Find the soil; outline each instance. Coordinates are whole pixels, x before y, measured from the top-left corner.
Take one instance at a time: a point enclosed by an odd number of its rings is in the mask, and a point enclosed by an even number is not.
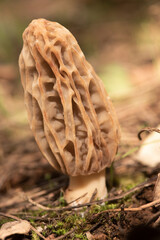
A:
[[[111,239],[117,240],[122,239],[133,239],[132,234],[136,234],[136,230],[139,236],[144,235],[144,228],[150,231],[155,230],[155,234],[159,234],[159,224],[155,224],[160,215],[160,210],[158,204],[141,210],[128,212],[125,208],[131,208],[140,207],[153,201],[154,193],[154,188],[159,168],[153,169],[134,163],[130,164],[131,157],[116,160],[114,170],[113,185],[109,187],[109,201],[103,203],[99,202],[91,204],[85,208],[68,209],[63,197],[63,192],[67,185],[68,177],[55,172],[41,155],[35,143],[33,138],[26,138],[24,142],[18,142],[14,145],[10,143],[10,152],[5,146],[4,142],[3,155],[7,160],[3,165],[3,172],[1,168],[1,197],[0,206],[1,212],[11,214],[31,222],[33,226],[37,227],[41,226],[43,230],[42,233],[48,239],[59,239],[58,237],[63,236],[70,231],[72,232],[63,239]],[[131,175],[134,183],[133,188],[131,184],[122,187],[117,179],[124,178],[129,180]],[[34,239],[32,232],[28,236],[18,235],[10,237],[10,239]],[[143,181],[137,185],[135,182],[137,178],[137,173],[143,175]],[[53,211],[43,210],[38,204],[52,208]],[[14,219],[2,216],[1,223]],[[129,176],[126,175],[127,164],[129,164]],[[112,212],[112,209],[121,209],[117,212]],[[123,193],[128,193],[124,198]],[[133,189],[140,185],[136,190]],[[118,164],[120,160],[121,165]],[[29,200],[32,199],[33,203]],[[86,235],[89,234],[90,238]],[[122,195],[122,197],[116,198]],[[57,212],[57,206],[59,210]],[[105,210],[110,209],[110,211]]]
[[[159,98],[160,94],[159,67],[160,62],[159,57],[160,48],[159,44],[160,2],[142,1],[141,5],[138,1],[109,1],[108,6],[101,0],[102,5],[98,7],[97,1],[86,0],[79,4],[69,0],[73,3],[71,10],[66,4],[66,11],[70,9],[71,17],[63,18],[62,22],[69,27],[78,39],[88,58],[99,73],[102,66],[117,62],[126,69],[133,90],[120,97],[113,96],[113,101],[121,127],[122,135],[118,153],[111,169],[107,169],[107,185],[109,192],[108,199],[104,201],[95,201],[86,205],[75,208],[71,208],[64,202],[63,193],[68,183],[68,177],[54,171],[41,154],[29,129],[23,102],[23,92],[17,80],[17,64],[0,64],[0,91],[1,95],[0,102],[0,217],[0,227],[4,222],[13,221],[15,216],[30,222],[33,227],[41,229],[41,234],[47,239],[96,239],[119,240],[160,239],[160,205],[153,202],[155,195],[154,188],[160,168],[160,164],[153,168],[143,165],[136,161],[135,156],[141,144],[137,136],[139,131],[146,127],[157,127],[160,119],[160,103]],[[45,3],[41,0],[37,12],[32,7],[33,14],[28,18],[39,17],[43,13],[50,19],[49,11],[51,2],[47,1],[48,8],[44,9],[40,6]],[[12,235],[8,239],[32,239],[37,240],[38,236],[33,230],[25,235]],[[28,1],[24,1],[24,5],[18,1],[20,10],[25,6],[27,16],[30,11],[30,7],[27,8]],[[80,14],[79,7],[86,15],[79,24]],[[5,14],[9,14],[5,7],[5,2],[1,6]],[[142,133],[142,140],[146,138],[147,133]],[[58,12],[59,4],[54,5]],[[20,18],[23,11],[17,13]],[[153,34],[153,40],[148,36]],[[87,44],[92,40],[91,46]],[[8,1],[9,6],[13,5]],[[36,5],[36,0],[32,1]],[[57,21],[62,19],[57,17]],[[20,50],[20,45],[16,48]]]

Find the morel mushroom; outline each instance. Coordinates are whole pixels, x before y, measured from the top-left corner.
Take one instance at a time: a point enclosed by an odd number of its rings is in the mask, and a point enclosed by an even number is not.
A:
[[[55,22],[51,22],[44,19],[38,19],[32,21],[23,34],[24,45],[19,60],[19,64],[23,89],[24,87],[25,103],[27,108],[30,126],[33,132],[36,141],[41,151],[45,157],[56,170],[69,175],[69,186],[65,193],[65,198],[68,203],[74,201],[75,204],[80,203],[89,202],[93,195],[100,199],[106,197],[107,193],[105,178],[105,168],[110,166],[116,154],[119,140],[119,125],[111,102],[105,90],[102,82],[98,77],[92,67],[86,60],[77,42],[73,36],[66,28]]]

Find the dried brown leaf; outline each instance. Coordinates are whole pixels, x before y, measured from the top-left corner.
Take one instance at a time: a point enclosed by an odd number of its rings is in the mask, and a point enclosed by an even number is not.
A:
[[[49,235],[46,239],[47,240],[51,240],[55,239],[55,235],[53,234]]]
[[[93,235],[88,231],[87,233],[86,231],[86,236],[88,240],[93,240]]]
[[[22,221],[18,221],[8,222],[2,225],[1,229],[0,230],[0,239],[4,240],[5,238],[14,234],[28,234],[31,229],[31,226],[29,222],[25,220],[20,220]]]

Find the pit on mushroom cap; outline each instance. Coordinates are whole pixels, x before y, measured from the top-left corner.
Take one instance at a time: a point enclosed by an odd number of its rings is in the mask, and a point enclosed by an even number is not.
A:
[[[65,193],[65,199],[69,202],[73,201],[86,193],[88,194],[75,203],[89,202],[96,188],[96,197],[103,198],[107,195],[107,190],[105,184],[105,168],[110,166],[116,154],[119,141],[119,126],[113,106],[104,88],[102,81],[98,77],[92,67],[86,60],[77,42],[73,36],[66,28],[55,22],[51,22],[44,19],[37,19],[32,21],[23,34],[23,48],[20,55],[19,62],[22,83],[24,90],[25,102],[27,109],[30,125],[36,141],[41,151],[45,157],[57,171],[59,171],[70,176],[70,181],[69,186]]]

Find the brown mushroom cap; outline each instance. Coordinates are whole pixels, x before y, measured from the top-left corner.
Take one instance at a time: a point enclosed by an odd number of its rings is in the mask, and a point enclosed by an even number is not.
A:
[[[110,166],[116,154],[119,140],[119,127],[113,106],[104,88],[102,81],[96,74],[93,68],[86,60],[77,42],[73,36],[66,28],[55,22],[51,22],[44,19],[38,19],[32,21],[23,34],[24,45],[19,60],[21,78],[24,90],[25,100],[29,118],[29,122],[37,143],[41,151],[46,158],[56,170],[72,176],[93,174],[100,171],[106,167]]]

